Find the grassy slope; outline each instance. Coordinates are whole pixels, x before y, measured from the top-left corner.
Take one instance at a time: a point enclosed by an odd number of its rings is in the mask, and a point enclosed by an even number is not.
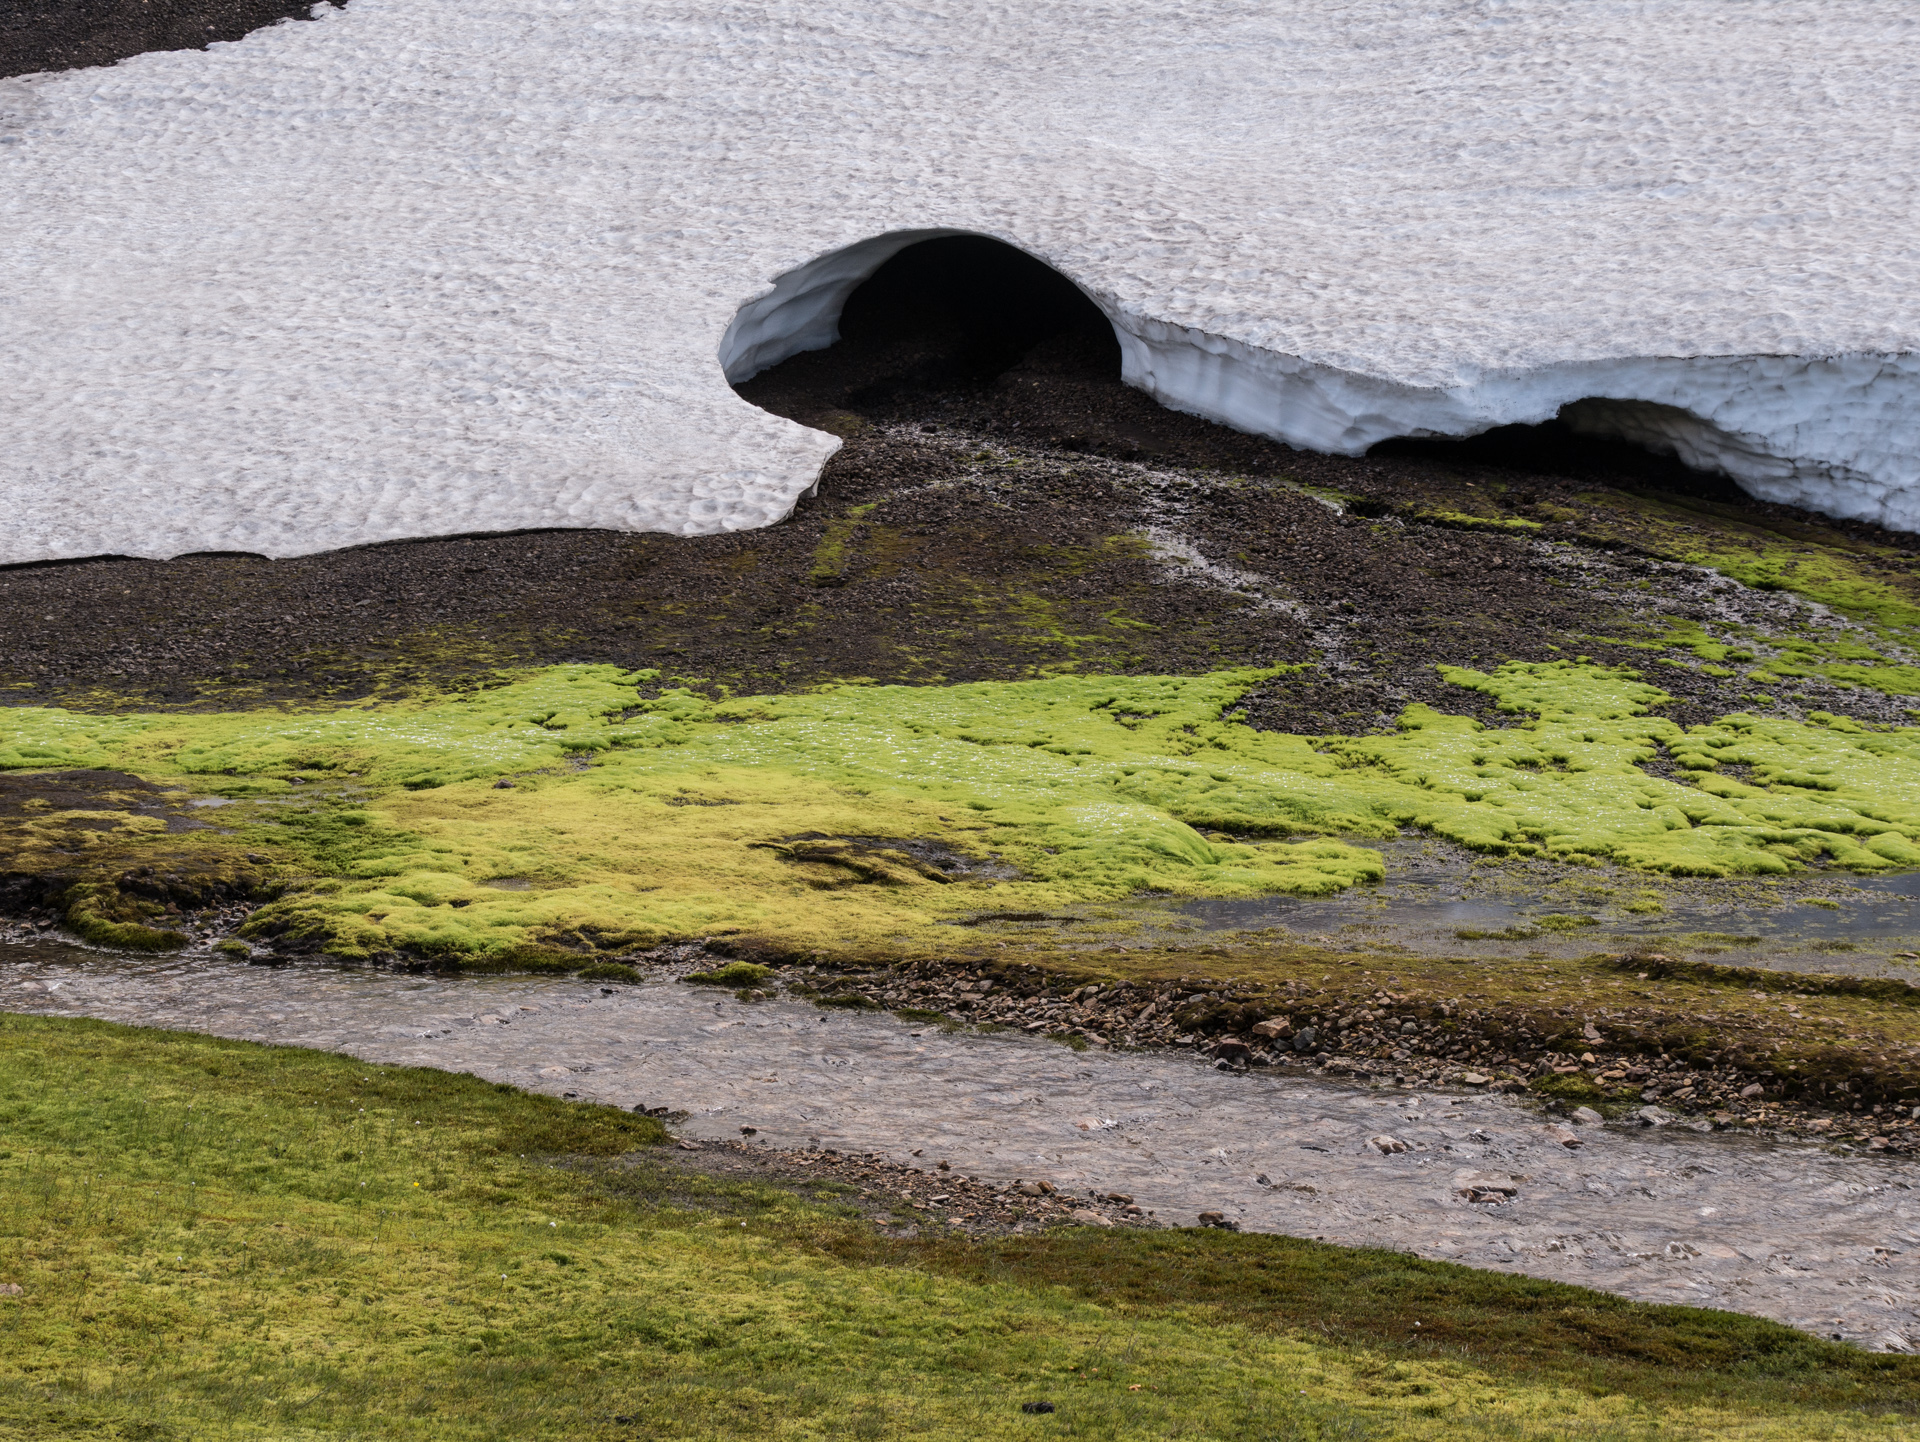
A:
[[[1635,1304],[1551,1284],[1276,1238],[1082,1231],[989,1243],[887,1241],[857,1222],[763,1188],[703,1182],[622,1153],[658,1137],[652,1123],[434,1072],[375,1067],[339,1057],[66,1020],[0,1019],[0,1277],[26,1289],[0,1301],[0,1433],[25,1438],[126,1437],[1187,1437],[1863,1437],[1911,1435],[1920,1361],[1860,1354],[1744,1317]],[[1050,1417],[1017,1410],[1030,1397],[1057,1402]]]

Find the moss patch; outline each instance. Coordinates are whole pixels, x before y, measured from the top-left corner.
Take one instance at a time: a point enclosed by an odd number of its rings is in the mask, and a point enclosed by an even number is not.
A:
[[[1394,736],[1314,738],[1256,731],[1227,714],[1270,670],[1225,671],[1197,677],[1077,677],[931,688],[843,686],[794,695],[713,700],[682,689],[643,695],[651,674],[566,666],[462,698],[328,713],[93,716],[46,708],[10,710],[0,734],[0,764],[118,767],[227,796],[236,845],[264,845],[322,874],[258,913],[253,934],[309,939],[339,954],[495,958],[534,944],[554,959],[742,929],[804,947],[933,942],[932,926],[985,911],[1031,911],[1150,892],[1200,897],[1331,894],[1384,873],[1379,855],[1357,842],[1417,826],[1490,854],[1600,860],[1695,877],[1784,873],[1821,859],[1864,873],[1920,864],[1920,730],[1869,728],[1818,712],[1807,722],[1737,714],[1687,730],[1652,713],[1666,695],[1631,671],[1562,661],[1446,672],[1454,684],[1487,694],[1524,724],[1502,729],[1414,705]],[[1643,770],[1664,747],[1690,785]],[[119,843],[122,857],[164,837],[134,826]],[[137,917],[101,914],[95,925],[148,925]],[[1572,930],[1587,919],[1559,915],[1539,924]]]

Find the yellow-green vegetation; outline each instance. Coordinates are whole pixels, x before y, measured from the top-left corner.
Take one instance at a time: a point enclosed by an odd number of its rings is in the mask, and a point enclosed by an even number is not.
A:
[[[278,1438],[886,1437],[1325,1438],[1871,1438],[1910,1435],[1920,1389],[1920,1361],[1858,1352],[1741,1315],[1651,1306],[1518,1277],[1265,1236],[1079,1231],[979,1242],[883,1239],[849,1212],[756,1184],[709,1182],[634,1154],[661,1135],[645,1118],[525,1095],[466,1076],[371,1066],[349,1058],[77,1021],[0,1017],[0,1279],[22,1289],[0,1297],[0,1433],[21,1439],[245,1437]],[[1024,1400],[1053,1401],[1052,1415],[1023,1414]]]
[[[22,823],[22,855],[42,831],[125,862],[128,847],[198,848],[205,858],[266,846],[316,873],[258,914],[255,929],[320,937],[334,953],[499,957],[542,939],[604,949],[737,930],[799,946],[930,941],[929,927],[987,910],[1034,910],[1151,892],[1204,897],[1332,893],[1383,873],[1379,854],[1356,842],[1415,826],[1490,854],[1596,861],[1693,876],[1783,873],[1820,858],[1862,872],[1920,864],[1920,729],[1871,730],[1818,712],[1807,722],[1738,714],[1689,730],[1650,713],[1666,695],[1630,672],[1568,662],[1446,672],[1528,722],[1506,730],[1412,706],[1395,735],[1322,739],[1258,731],[1227,717],[1234,702],[1271,671],[1236,670],[1191,677],[1081,677],[943,687],[835,686],[805,694],[711,700],[677,688],[643,698],[651,674],[566,666],[463,698],[307,715],[249,713],[109,716],[15,708],[0,731],[0,766],[114,768],[232,798],[230,837],[168,835],[156,817],[129,814],[112,833],[55,812]],[[1686,786],[1640,769],[1663,745],[1696,780]]]
[[[1761,520],[1742,506],[1697,498],[1609,491],[1580,495],[1584,510],[1538,505],[1533,512],[1577,524],[1588,535],[1712,569],[1755,589],[1792,592],[1829,608],[1864,628],[1847,639],[1769,636],[1753,638],[1771,654],[1748,678],[1759,685],[1810,676],[1901,696],[1920,695],[1920,669],[1907,659],[1920,644],[1920,592],[1910,554],[1897,549],[1894,538],[1864,539],[1816,520]],[[1673,643],[1720,667],[1707,674],[1732,675],[1724,663],[1751,664],[1757,657],[1744,645],[1711,639],[1697,623],[1675,623]]]

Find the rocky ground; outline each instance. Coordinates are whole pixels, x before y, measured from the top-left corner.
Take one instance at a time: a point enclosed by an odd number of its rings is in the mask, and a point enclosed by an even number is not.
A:
[[[1162,1221],[1122,1193],[1067,1194],[1047,1179],[1019,1179],[1004,1186],[960,1175],[945,1161],[917,1167],[890,1162],[879,1154],[844,1153],[831,1148],[785,1151],[755,1145],[749,1138],[731,1144],[678,1140],[669,1161],[674,1165],[709,1175],[771,1184],[810,1199],[849,1205],[890,1235],[907,1238],[947,1234],[975,1236],[1014,1235],[1056,1225],[1147,1227],[1190,1224],[1185,1218]],[[1201,1225],[1223,1225],[1224,1217],[1207,1212]]]
[[[1722,1035],[1705,1056],[1690,1035],[1685,1056],[1659,1049],[1659,1035],[1675,1020],[1670,1003],[1611,1014],[1604,1033],[1590,1022],[1569,1029],[1566,1016],[1544,1006],[1533,1013],[1473,1006],[1435,997],[1427,986],[1397,992],[1345,976],[1278,988],[1225,984],[1198,976],[1163,982],[1125,981],[1068,986],[1039,969],[922,967],[913,970],[848,974],[797,967],[788,984],[828,1005],[879,1008],[945,1017],[975,1025],[1015,1027],[1092,1047],[1184,1047],[1204,1050],[1221,1069],[1279,1066],[1320,1074],[1376,1078],[1407,1087],[1462,1086],[1536,1093],[1563,1115],[1587,1104],[1652,1125],[1788,1130],[1878,1151],[1920,1150],[1920,1106],[1903,1105],[1855,1081],[1861,1095],[1814,1096],[1783,1081],[1755,1050],[1747,1066],[1727,1059],[1733,1039]],[[1671,968],[1666,958],[1621,956],[1606,959],[1640,981]],[[1780,978],[1788,996],[1813,995],[1828,979]]]

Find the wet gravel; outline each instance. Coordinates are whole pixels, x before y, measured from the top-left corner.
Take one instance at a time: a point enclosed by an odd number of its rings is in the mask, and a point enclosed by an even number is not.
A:
[[[1112,1194],[1100,1214],[1124,1222],[1126,1204],[1187,1225],[1212,1212],[1219,1224],[1406,1250],[1420,1255],[1598,1287],[1636,1298],[1742,1310],[1882,1349],[1920,1347],[1920,1163],[1666,1126],[1630,1127],[1547,1118],[1526,1101],[1477,1091],[1456,1094],[1268,1072],[1221,1072],[1190,1052],[1077,1051],[1023,1032],[962,1030],[774,997],[753,1001],[667,979],[614,988],[572,980],[419,978],[305,966],[268,969],[218,959],[112,960],[45,945],[8,947],[0,964],[0,1009],[88,1017],[333,1050],[375,1061],[448,1068],[584,1101],[686,1114],[677,1129],[695,1144],[730,1142],[800,1158],[852,1158],[889,1227],[919,1200],[930,1214],[947,1205],[908,1171],[934,1182],[954,1174],[1018,1204],[1018,1183],[1052,1185],[1025,1219],[1010,1211],[993,1225],[1040,1223]]]

